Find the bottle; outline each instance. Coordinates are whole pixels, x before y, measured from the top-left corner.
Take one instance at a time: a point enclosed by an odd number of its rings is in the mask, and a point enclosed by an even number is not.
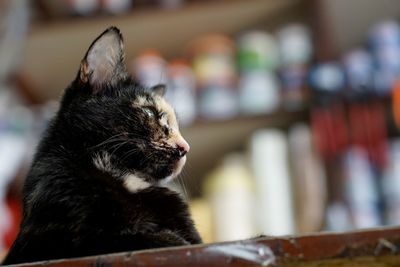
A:
[[[361,49],[355,49],[345,55],[343,60],[347,83],[351,95],[356,95],[361,96],[366,94],[373,89],[373,72],[374,70],[373,65],[373,61],[372,57],[368,51]]]
[[[281,64],[283,67],[292,66],[304,66],[309,64],[311,60],[313,52],[313,49],[310,30],[304,25],[298,24],[290,24],[280,29],[277,34],[277,38],[279,46],[280,58]]]
[[[394,122],[397,128],[400,128],[400,80],[396,81],[393,87],[392,93],[391,106],[393,117]]]
[[[280,101],[279,92],[279,82],[275,74],[273,73],[262,71],[254,71],[241,74],[239,84],[239,103],[240,111],[244,114],[263,114],[270,113],[278,109]]]
[[[263,114],[272,112],[278,108],[280,101],[279,83],[275,73],[276,68],[279,64],[278,53],[276,42],[273,36],[263,31],[250,31],[241,35],[238,40],[238,64],[240,72],[239,87],[239,103],[240,111],[244,114]]]
[[[200,198],[189,201],[189,205],[191,216],[198,231],[201,237],[203,242],[206,243],[214,242],[213,232],[214,230],[212,220],[212,215],[210,203],[206,198]]]
[[[168,66],[168,74],[169,80],[168,85],[168,89],[165,96],[167,100],[174,108],[176,112],[179,121],[181,125],[185,126],[189,125],[195,121],[197,115],[196,104],[196,83],[193,71],[189,64],[183,60],[173,60]]]
[[[254,237],[256,232],[253,210],[254,204],[254,194],[252,177],[246,165],[244,157],[239,154],[232,154],[225,157],[222,164],[209,174],[204,185],[204,191],[210,203],[212,211],[212,216],[214,228],[214,241],[227,241],[244,239]]]
[[[336,94],[343,89],[345,82],[345,76],[342,67],[336,62],[327,62],[321,63],[316,65],[311,69],[309,78],[312,88],[316,91],[327,94]]]
[[[382,184],[383,195],[386,209],[385,212],[385,220],[386,224],[391,225],[397,225],[400,220],[400,165],[398,164],[400,160],[400,139],[397,138],[390,143],[390,160],[386,170],[385,170],[383,178],[381,182]]]
[[[234,117],[238,112],[236,81],[237,81],[234,57],[235,53],[235,46],[233,40],[227,36],[219,34],[208,34],[195,39],[188,45],[188,56],[191,60],[197,81],[198,95],[198,108],[199,114],[203,119],[218,120],[224,120]]]
[[[132,5],[132,0],[101,0],[102,6],[103,12],[104,10],[107,14],[108,13],[116,15],[128,12],[130,9]]]
[[[383,21],[375,25],[371,30],[368,38],[370,49],[374,59],[375,66],[373,78],[374,78],[374,86],[377,94],[385,96],[389,94],[395,82],[400,74],[400,25],[395,21],[387,20],[389,21]]]
[[[326,177],[322,164],[320,160],[313,149],[311,132],[307,124],[299,123],[290,128],[288,137],[289,143],[290,160],[293,172],[293,180],[296,202],[296,227],[299,233],[308,233],[321,230],[323,223],[327,198]]]
[[[326,221],[325,230],[337,232],[340,232],[354,230],[354,226],[351,219],[351,215],[349,209],[349,208],[344,202],[336,200],[336,201],[331,202],[327,207],[326,214]]]
[[[371,166],[368,160],[367,152],[362,148],[353,146],[348,152],[345,158],[345,193],[351,214],[353,223],[356,228],[376,227],[382,225],[381,212],[379,209],[379,195],[377,191],[377,183]]]
[[[288,158],[287,152],[288,148],[287,139],[283,132],[275,129],[257,130],[252,136],[250,142],[251,167],[255,180],[257,192],[257,212],[259,226],[263,234],[270,235],[286,235],[295,233],[294,210],[293,201],[292,182],[289,171]]]
[[[133,77],[137,78],[143,85],[149,88],[156,85],[163,84],[167,84],[167,63],[158,51],[152,50],[146,50],[141,53],[131,62],[129,70]]]
[[[310,31],[305,25],[299,24],[289,24],[280,29],[277,34],[277,39],[279,50],[281,65],[279,70],[282,86],[282,104],[283,108],[290,111],[297,110],[304,108],[309,97],[309,89],[307,86],[307,77],[309,65],[313,54],[313,49]]]
[[[280,65],[278,45],[276,39],[270,34],[266,32],[262,31],[249,31],[239,36],[237,43],[238,49],[238,64],[240,72],[246,72],[256,70],[260,70],[275,71]]]
[[[88,16],[94,14],[99,8],[100,4],[99,0],[72,0],[68,1],[61,1],[66,3],[63,5],[69,5],[70,11],[71,14],[75,15]],[[51,1],[54,2],[58,2],[56,1]]]
[[[308,67],[300,65],[298,66],[292,66],[281,68],[279,72],[281,85],[282,89],[281,93],[282,97],[281,98],[282,106],[285,110],[290,111],[295,111],[300,110],[305,108],[307,104],[307,101],[310,97],[310,93],[307,84]]]

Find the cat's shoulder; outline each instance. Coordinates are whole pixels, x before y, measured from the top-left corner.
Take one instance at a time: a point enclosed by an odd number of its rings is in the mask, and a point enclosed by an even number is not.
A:
[[[165,210],[166,212],[170,211],[185,211],[188,207],[186,202],[180,193],[167,187],[157,186],[152,186],[134,194],[140,203],[141,202],[145,203],[150,206],[158,210],[159,209]]]

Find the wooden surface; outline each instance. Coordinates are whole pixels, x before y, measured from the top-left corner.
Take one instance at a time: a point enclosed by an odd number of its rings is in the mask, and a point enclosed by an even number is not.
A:
[[[321,266],[400,266],[400,228],[383,228],[378,229],[339,234],[333,233],[327,233],[296,237],[264,238],[243,241],[213,244],[198,246],[185,247],[112,254],[78,259],[53,261],[22,265],[26,267],[37,267],[41,266],[58,267],[75,266],[79,267],[90,266],[135,266],[170,267],[174,266],[187,267],[207,266],[214,267],[229,266],[233,267],[256,266]]]

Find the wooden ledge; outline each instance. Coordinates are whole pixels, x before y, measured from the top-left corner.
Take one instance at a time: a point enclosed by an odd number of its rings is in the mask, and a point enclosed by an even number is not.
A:
[[[294,237],[262,238],[232,242],[210,244],[195,246],[150,250],[136,252],[120,253],[75,259],[51,261],[20,265],[18,266],[33,267],[45,266],[54,267],[74,266],[78,267],[95,266],[150,266],[165,267],[178,266],[182,267],[205,266],[214,267],[227,266],[237,267],[252,266],[370,266],[399,266],[400,260],[400,228],[382,228],[377,229],[345,233],[325,233]]]

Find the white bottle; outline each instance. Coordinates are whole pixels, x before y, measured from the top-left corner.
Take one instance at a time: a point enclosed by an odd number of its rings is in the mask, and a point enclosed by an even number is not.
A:
[[[260,130],[253,134],[250,145],[251,161],[252,168],[256,183],[258,204],[257,211],[259,226],[263,234],[272,235],[285,235],[295,233],[294,210],[292,200],[292,183],[289,171],[287,149],[288,149],[286,137],[283,132],[273,129],[267,130]]]
[[[385,215],[386,223],[390,225],[397,225],[400,221],[400,163],[400,139],[396,139],[390,142],[390,161],[386,170],[383,177],[382,182],[383,195],[386,206]]]
[[[306,233],[320,231],[324,220],[327,196],[326,183],[326,177],[321,162],[314,151],[312,144],[312,138],[310,129],[305,123],[299,123],[290,128],[289,135],[290,161],[293,172],[293,180],[296,202],[296,221],[297,228],[300,233]]]
[[[254,205],[254,195],[252,178],[246,165],[244,157],[239,154],[231,154],[224,159],[223,164],[214,171],[208,178],[205,185],[205,190],[207,197],[211,204],[213,224],[214,226],[214,241],[229,241],[250,238],[255,236],[256,232],[253,209]]]
[[[380,226],[382,224],[379,207],[379,194],[378,194],[376,181],[368,157],[367,153],[363,148],[354,146],[347,152],[345,159],[345,189],[346,199],[349,204],[350,211],[355,228],[367,228]]]
[[[130,0],[102,0],[102,7],[104,11],[108,13],[117,15],[118,14],[127,13],[130,9],[132,5],[132,1]]]
[[[261,114],[270,113],[278,109],[280,102],[280,91],[278,79],[274,73],[269,72],[262,70],[257,71],[253,71],[244,73],[240,76],[239,85],[239,104],[241,111],[245,114]]]
[[[167,100],[172,106],[175,110],[179,122],[181,126],[186,126],[194,122],[196,118],[197,114],[196,105],[196,82],[194,74],[191,68],[185,61],[181,60],[176,60],[171,62],[168,66],[168,77],[169,75],[168,89],[165,96]]]

